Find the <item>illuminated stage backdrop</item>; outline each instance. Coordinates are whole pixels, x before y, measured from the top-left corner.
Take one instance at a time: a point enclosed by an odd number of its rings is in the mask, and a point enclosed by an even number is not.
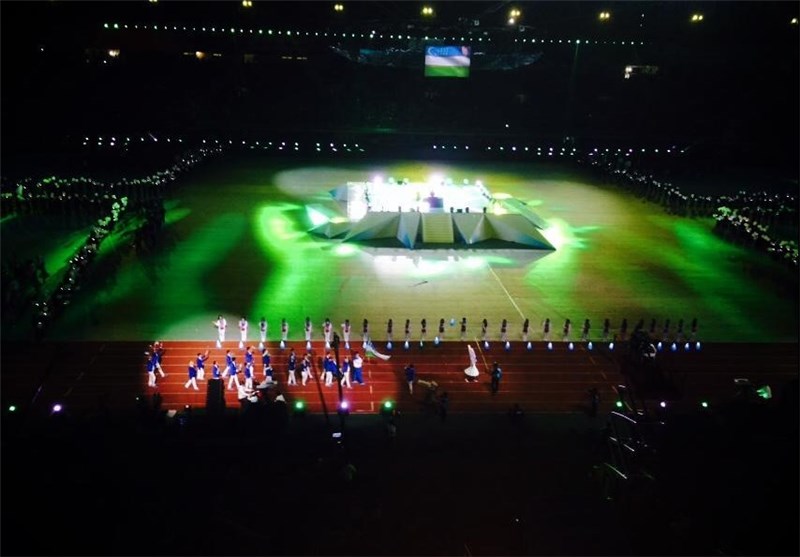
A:
[[[434,176],[426,182],[395,181],[377,176],[373,180],[365,182],[349,182],[330,191],[331,202],[307,205],[307,212],[313,225],[312,234],[340,241],[378,244],[384,247],[404,247],[410,249],[440,248],[444,246],[479,248],[486,246],[522,249],[555,250],[540,232],[546,227],[545,222],[523,202],[507,195],[493,195],[480,181],[455,184],[452,180]]]

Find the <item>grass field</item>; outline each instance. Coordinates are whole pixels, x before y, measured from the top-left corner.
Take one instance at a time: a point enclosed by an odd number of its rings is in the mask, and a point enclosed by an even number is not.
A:
[[[596,184],[576,169],[545,163],[484,164],[396,161],[323,164],[268,160],[230,155],[197,168],[175,186],[168,203],[167,226],[158,251],[148,256],[138,255],[130,247],[130,231],[122,231],[105,240],[88,281],[49,335],[58,340],[211,339],[216,335],[211,323],[220,312],[227,317],[232,335],[240,315],[247,315],[253,331],[262,315],[268,319],[271,339],[276,337],[281,317],[288,319],[291,339],[302,339],[302,322],[309,315],[319,337],[322,321],[329,316],[336,326],[348,317],[358,331],[363,318],[369,319],[373,338],[384,339],[386,320],[393,318],[397,337],[406,318],[411,320],[413,336],[418,337],[420,319],[428,319],[430,335],[441,317],[449,324],[445,337],[456,338],[457,327],[450,328],[450,319],[468,318],[470,336],[478,332],[480,319],[488,318],[490,337],[499,337],[500,321],[508,318],[511,338],[519,338],[522,321],[528,317],[537,339],[542,319],[550,317],[557,332],[569,317],[576,337],[585,317],[592,321],[592,337],[599,337],[603,319],[609,317],[614,330],[627,317],[630,330],[640,318],[657,323],[699,320],[699,337],[708,341],[798,341],[796,274],[778,267],[765,256],[726,242],[712,233],[712,219],[677,217],[613,188]],[[544,235],[557,248],[553,253],[521,250],[447,250],[387,251],[312,237],[305,204],[328,199],[328,190],[347,181],[368,180],[374,173],[421,182],[436,172],[460,181],[481,179],[492,193],[507,193],[524,201],[551,225]],[[36,232],[11,221],[1,223],[3,254],[29,244],[49,254],[60,254],[72,236],[45,231],[34,241]],[[28,335],[29,320],[3,330],[4,339]],[[58,268],[54,255],[48,255],[48,267]]]

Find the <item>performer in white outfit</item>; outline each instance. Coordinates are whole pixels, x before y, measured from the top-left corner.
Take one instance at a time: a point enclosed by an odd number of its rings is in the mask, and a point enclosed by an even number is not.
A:
[[[470,366],[463,370],[466,376],[465,381],[475,381],[480,374],[480,372],[476,366],[477,359],[476,354],[470,343],[468,345],[468,350],[470,362]]]
[[[326,318],[323,324],[323,335],[325,343],[326,348],[330,348],[331,338],[332,340],[332,324],[329,318]]]
[[[343,338],[345,343],[345,347],[349,350],[349,343],[350,337],[351,327],[349,319],[346,319],[344,323],[341,324],[342,329],[343,333]]]
[[[221,315],[219,315],[216,321],[212,322],[217,329],[218,333],[217,347],[221,349],[222,344],[225,340],[225,334],[227,326],[226,319]]]
[[[267,331],[268,325],[265,317],[262,316],[259,326],[260,340],[259,349],[263,349],[266,341],[267,335]]]
[[[241,337],[240,343],[239,344],[239,348],[244,348],[246,340],[248,327],[248,323],[246,318],[243,315],[239,322],[239,326]]]

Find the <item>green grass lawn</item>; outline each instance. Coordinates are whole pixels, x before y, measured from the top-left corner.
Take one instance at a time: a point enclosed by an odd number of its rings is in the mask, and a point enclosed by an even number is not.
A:
[[[317,339],[322,321],[329,316],[337,325],[349,317],[357,331],[363,318],[369,319],[374,338],[383,338],[387,319],[394,319],[396,337],[405,319],[411,319],[413,333],[418,336],[420,319],[427,318],[431,332],[439,319],[468,317],[471,333],[477,332],[480,319],[488,318],[491,336],[498,337],[500,320],[509,319],[511,338],[517,338],[522,321],[528,316],[536,333],[543,318],[550,317],[558,331],[567,317],[573,321],[576,335],[585,317],[591,319],[594,337],[599,337],[603,319],[609,317],[615,329],[626,316],[631,330],[639,318],[665,320],[700,320],[700,338],[709,341],[797,341],[797,278],[762,255],[726,242],[711,233],[713,220],[677,217],[614,189],[594,184],[576,170],[549,164],[418,163],[410,161],[305,163],[230,156],[199,167],[176,186],[168,207],[166,230],[158,253],[143,256],[133,253],[128,232],[118,232],[103,243],[90,279],[50,334],[51,338],[112,340],[133,339],[214,339],[211,321],[221,312],[233,326],[242,314],[247,315],[253,329],[262,315],[268,319],[273,339],[283,316],[290,322],[290,338],[302,338],[303,318],[311,316]],[[375,173],[418,182],[437,172],[453,178],[454,182],[481,179],[492,193],[507,193],[524,201],[551,225],[544,235],[557,249],[553,253],[522,250],[385,250],[311,237],[305,205],[326,199],[328,190],[347,181],[367,181]],[[51,253],[67,248],[66,238],[46,234],[39,248]],[[15,241],[3,225],[3,251]]]

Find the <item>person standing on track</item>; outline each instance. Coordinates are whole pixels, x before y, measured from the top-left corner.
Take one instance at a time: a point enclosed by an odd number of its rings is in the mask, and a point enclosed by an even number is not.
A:
[[[253,389],[253,383],[254,367],[252,363],[246,363],[242,365],[242,371],[244,372],[245,382],[245,387],[248,391]]]
[[[523,342],[527,342],[528,341],[529,329],[529,320],[527,317],[524,321],[522,329],[522,338]]]
[[[217,329],[218,333],[217,348],[221,348],[225,340],[225,335],[227,326],[227,322],[225,318],[220,314],[217,319],[217,320],[212,322]]]
[[[325,377],[325,386],[328,387],[332,386],[333,376],[336,370],[336,364],[330,352],[327,353],[324,361],[323,366]]]
[[[363,367],[363,360],[358,352],[354,352],[352,363],[353,373],[353,381],[360,385],[364,385],[363,377],[362,373]]]
[[[218,364],[216,360],[214,360],[212,366],[212,380],[220,380],[221,378],[220,369]]]
[[[310,355],[306,354],[302,360],[301,367],[302,385],[305,386],[308,380],[313,377],[311,366]]]
[[[162,359],[164,354],[164,350],[163,343],[159,341],[155,341],[153,344],[154,365],[159,374],[163,379],[166,375],[161,365]]]
[[[543,323],[543,340],[548,341],[550,340],[550,335],[551,323],[549,318],[546,318]]]
[[[307,343],[311,341],[312,334],[313,328],[310,318],[307,316],[305,320],[304,332],[305,334],[305,339]]]
[[[294,348],[292,348],[289,355],[288,360],[288,385],[296,385],[297,383],[295,374],[296,370],[296,354]]]
[[[460,328],[460,337],[462,341],[465,340],[466,336],[467,324],[467,319],[466,317],[462,317]]]
[[[502,342],[506,342],[508,340],[507,329],[507,320],[503,319],[501,323],[501,332],[500,336]]]
[[[348,388],[352,388],[350,377],[350,362],[349,357],[345,356],[342,365],[341,369],[342,377],[340,381],[340,384]]]
[[[281,340],[285,343],[288,339],[288,333],[289,327],[287,322],[285,318],[282,318],[281,325]]]
[[[228,390],[231,390],[233,384],[239,385],[235,360],[235,356],[231,356],[230,351],[226,355],[226,368],[223,373],[223,377],[229,377],[227,386]]]
[[[188,373],[189,379],[184,386],[188,389],[191,385],[195,390],[199,390],[196,380],[197,380],[197,369],[194,360],[189,360]]]
[[[262,361],[264,376],[264,380],[268,383],[274,383],[274,370],[271,364],[271,355],[266,347],[262,352]]]
[[[148,387],[157,387],[156,382],[155,370],[154,361],[152,355],[147,358],[146,367],[148,375]]]
[[[197,369],[198,380],[204,380],[205,369],[204,368],[204,362],[208,359],[210,351],[206,350],[205,354],[197,353],[196,365]]]
[[[404,371],[405,371],[406,380],[408,385],[410,395],[414,396],[413,395],[413,384],[415,380],[416,375],[415,370],[413,363],[409,363],[406,367]]]
[[[502,376],[502,370],[497,362],[493,362],[491,373],[491,389],[493,396],[497,393],[499,389],[500,380]]]

